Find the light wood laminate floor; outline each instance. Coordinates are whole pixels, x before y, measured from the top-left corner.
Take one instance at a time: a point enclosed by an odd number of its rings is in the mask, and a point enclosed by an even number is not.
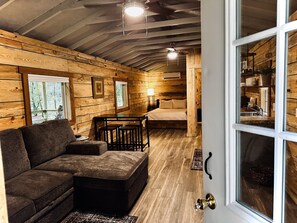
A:
[[[138,223],[203,223],[203,212],[194,210],[194,204],[196,199],[202,197],[202,171],[191,170],[191,165],[194,148],[201,147],[201,129],[199,129],[200,135],[196,138],[190,138],[186,137],[186,130],[172,129],[163,129],[159,130],[153,130],[150,132],[151,140],[151,147],[145,151],[149,153],[149,177],[148,182],[142,194],[135,205],[130,214],[138,216]]]

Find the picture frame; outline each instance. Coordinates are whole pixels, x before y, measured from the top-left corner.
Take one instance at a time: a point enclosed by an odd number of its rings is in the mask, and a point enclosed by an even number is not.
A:
[[[92,77],[92,87],[93,97],[94,99],[99,98],[103,98],[104,96],[104,78],[100,77]]]

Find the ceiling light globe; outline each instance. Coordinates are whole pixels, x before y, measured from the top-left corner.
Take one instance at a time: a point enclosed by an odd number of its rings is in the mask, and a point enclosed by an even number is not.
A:
[[[138,2],[128,2],[130,3],[126,3],[124,8],[125,14],[130,15],[128,16],[136,17],[142,15],[144,12],[144,8],[143,4],[142,4]]]
[[[169,51],[167,55],[168,59],[173,60],[177,58],[178,54],[176,51],[171,51],[170,53]]]

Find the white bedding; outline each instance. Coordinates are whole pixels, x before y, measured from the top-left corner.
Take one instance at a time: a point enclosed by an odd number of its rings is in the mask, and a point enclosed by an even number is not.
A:
[[[166,121],[173,120],[187,120],[187,109],[163,109],[157,108],[147,113],[148,116],[148,120],[168,120]]]

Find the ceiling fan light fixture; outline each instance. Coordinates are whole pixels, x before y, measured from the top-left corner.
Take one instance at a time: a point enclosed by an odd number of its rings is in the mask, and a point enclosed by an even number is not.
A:
[[[143,4],[139,2],[135,1],[133,1],[125,3],[124,8],[124,10],[125,14],[126,14],[133,17],[137,17],[142,15],[143,14],[145,9]]]
[[[178,53],[174,50],[175,51],[169,51],[167,55],[167,56],[169,60],[173,60],[177,58],[178,57]]]

